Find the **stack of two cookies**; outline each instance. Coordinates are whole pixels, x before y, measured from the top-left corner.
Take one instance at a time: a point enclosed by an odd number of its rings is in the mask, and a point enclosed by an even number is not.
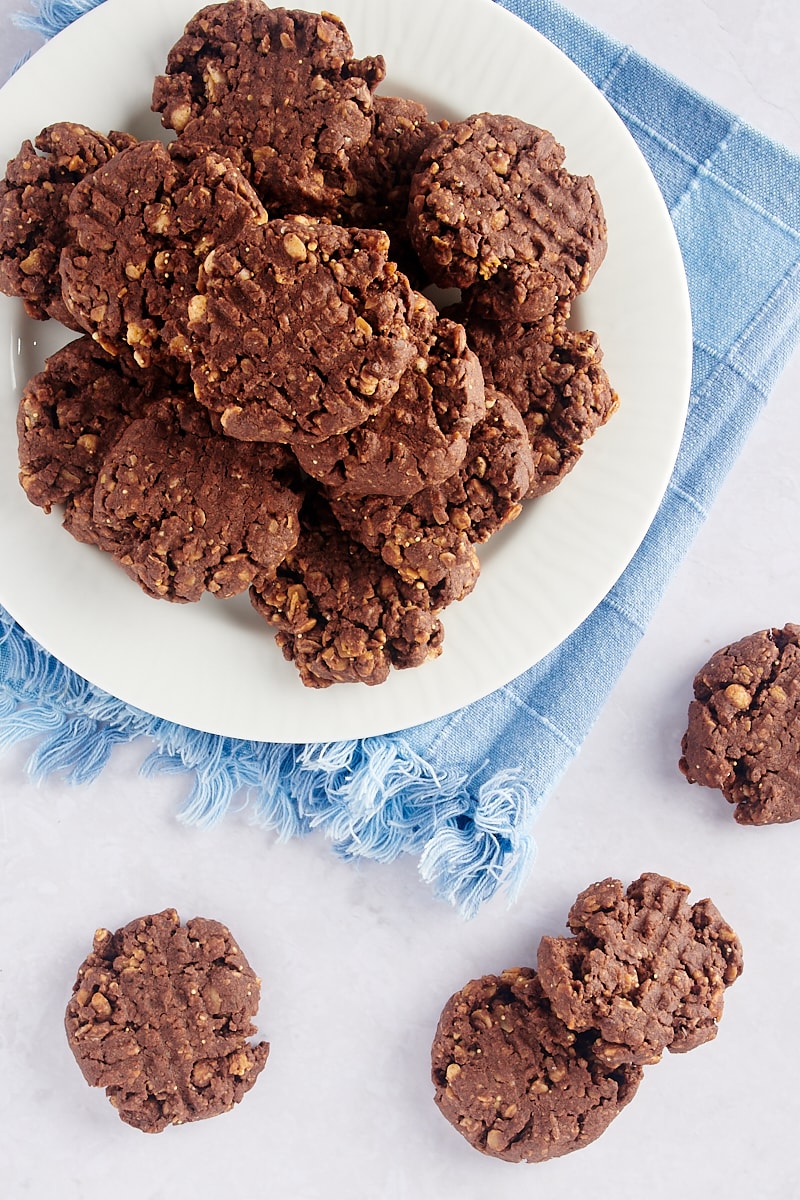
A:
[[[450,998],[442,1013],[432,1048],[432,1072],[437,1106],[454,1127],[479,1151],[512,1162],[540,1162],[580,1148],[597,1139],[636,1093],[646,1065],[657,1063],[665,1050],[682,1054],[714,1038],[723,1009],[724,990],[740,976],[743,964],[740,941],[709,899],[687,903],[688,887],[660,875],[647,872],[625,890],[619,880],[607,879],[581,892],[567,918],[572,937],[543,937],[538,950],[538,970],[518,968],[476,979]]]

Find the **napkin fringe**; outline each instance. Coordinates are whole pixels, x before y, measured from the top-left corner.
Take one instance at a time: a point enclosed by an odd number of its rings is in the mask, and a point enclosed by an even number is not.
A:
[[[19,27],[29,29],[41,34],[46,38],[50,38],[61,31],[78,18],[97,6],[100,0],[38,0],[37,11],[33,13],[22,11],[12,14],[12,22]]]
[[[437,771],[398,736],[304,745],[247,741],[199,732],[144,713],[110,696],[56,660],[0,608],[0,751],[34,737],[37,741],[26,766],[35,783],[59,772],[72,784],[86,784],[99,777],[116,746],[146,735],[156,746],[139,768],[144,778],[161,773],[188,774],[192,782],[177,817],[185,823],[210,829],[235,807],[249,811],[252,821],[283,841],[320,830],[340,857],[387,863],[405,854],[418,855],[420,878],[469,918],[499,889],[507,889],[510,903],[516,896],[533,856],[533,841],[524,832],[536,806],[533,784],[518,770],[502,770],[485,779]]]

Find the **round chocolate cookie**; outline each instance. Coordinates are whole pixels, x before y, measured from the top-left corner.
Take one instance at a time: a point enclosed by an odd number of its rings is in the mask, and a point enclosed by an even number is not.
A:
[[[30,501],[49,512],[53,504],[63,504],[84,491],[92,491],[105,453],[128,422],[144,412],[149,404],[162,395],[167,381],[160,371],[138,369],[129,353],[111,356],[86,335],[68,344],[48,358],[44,369],[26,384],[19,404],[17,426],[21,483]]]
[[[268,216],[252,188],[229,161],[211,152],[187,161],[176,160],[162,143],[148,141],[124,151],[73,189],[69,201],[69,220],[75,240],[61,254],[63,299],[74,319],[112,354],[127,344],[142,367],[154,362],[167,366],[173,359],[186,360],[188,349],[186,335],[189,298],[195,295],[201,263],[214,247],[236,237],[247,238]]]
[[[529,499],[551,491],[575,465],[583,453],[584,443],[613,415],[620,403],[602,364],[603,354],[594,332],[571,330],[561,315],[551,315],[535,323],[490,321],[471,315],[466,322],[468,342],[478,355],[486,381],[511,399],[524,419],[537,467],[528,495]]]
[[[736,935],[708,898],[689,906],[687,886],[653,873],[645,873],[624,890],[621,881],[609,878],[591,886],[579,895],[567,918],[574,937],[543,937],[538,950],[538,977],[556,1015],[574,1032],[595,1031],[594,1054],[610,1066],[631,1063],[657,1063],[664,1051],[685,1052],[714,1038],[723,1009],[724,991],[742,974],[742,948]]]
[[[521,499],[528,491],[535,469],[527,433],[518,411],[506,397],[491,388],[486,390],[487,413],[472,429],[464,465],[442,485],[426,487],[403,502],[385,496],[345,497],[331,501],[331,508],[339,524],[369,549],[380,554],[408,582],[423,581],[441,608],[468,595],[477,580],[480,566],[473,544],[485,542],[491,535],[521,512]]]
[[[114,545],[114,558],[150,596],[181,602],[198,601],[205,590],[223,599],[273,577],[276,568],[298,539],[301,486],[296,465],[282,445],[242,444],[212,432],[182,428],[180,409],[163,401],[157,413],[131,422],[105,455],[94,491],[92,521],[102,548]]]
[[[324,485],[330,496],[375,495],[405,497],[450,478],[464,462],[472,428],[486,413],[483,375],[476,355],[468,348],[463,326],[441,317],[436,323],[434,335],[401,377],[397,391],[378,413],[346,433],[312,444],[295,443],[294,448],[303,470]]]
[[[62,248],[72,235],[67,223],[68,199],[76,184],[114,156],[118,151],[135,144],[136,139],[126,133],[112,132],[105,136],[83,125],[66,122],[58,122],[43,129],[32,143],[26,139],[15,158],[8,163],[6,175],[0,183],[0,292],[22,299],[27,313],[31,318],[42,320],[51,317],[74,329],[81,328],[62,301],[59,261]]]
[[[606,222],[592,178],[572,175],[562,166],[566,152],[549,132],[510,116],[481,113],[451,125],[424,149],[411,183],[407,228],[412,242],[432,281],[443,288],[455,287],[469,290],[471,302],[482,315],[536,321],[554,310],[558,302],[585,291],[606,253]]]
[[[694,698],[689,707],[687,730],[683,738],[679,767],[690,782],[720,789],[734,808],[733,816],[739,824],[750,825],[790,822],[800,818],[800,625],[788,624],[784,628],[759,631],[717,651],[694,678]]]
[[[152,107],[162,114],[162,124],[178,132],[178,153],[212,149],[227,154],[247,175],[271,210],[336,215],[342,198],[356,188],[350,160],[367,144],[373,131],[372,92],[385,75],[382,58],[354,59],[351,41],[341,20],[331,14],[269,7],[260,0],[235,0],[206,7],[188,22],[183,35],[169,53],[164,76],[156,77]]]
[[[199,292],[190,302],[190,350],[195,390],[198,400],[220,416],[225,433],[238,439],[314,443],[349,430],[383,408],[398,388],[402,374],[420,357],[420,344],[429,338],[438,314],[431,302],[412,290],[408,281],[387,258],[389,239],[382,231],[350,230],[309,217],[271,220],[248,240],[230,244],[208,255],[203,266]]]
[[[432,1049],[432,1075],[437,1106],[454,1128],[482,1153],[513,1162],[541,1162],[579,1149],[597,1139],[636,1093],[643,1068],[629,1064],[610,1066],[594,1054],[593,1033],[574,1034],[554,1015],[534,970],[520,968],[472,981],[448,1001],[440,1018]]]
[[[196,918],[182,926],[174,909],[140,918],[113,933],[101,928],[94,935],[93,950],[80,967],[64,1020],[69,1045],[88,1084],[103,1088],[123,1121],[147,1133],[229,1111],[251,1087],[266,1063],[269,1043],[248,1041],[256,1032],[252,1022],[259,1004],[260,982],[228,930],[217,921]]]
[[[301,512],[301,533],[297,545],[278,568],[275,581],[251,589],[251,600],[256,610],[277,633],[276,640],[286,659],[295,663],[304,686],[322,688],[335,683],[360,682],[372,685],[385,681],[391,668],[412,668],[440,654],[444,631],[424,583],[408,584],[378,556],[352,540],[339,528],[321,498],[311,497]]]

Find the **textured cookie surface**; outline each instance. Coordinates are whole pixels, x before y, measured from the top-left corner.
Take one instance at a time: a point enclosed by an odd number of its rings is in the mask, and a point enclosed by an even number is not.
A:
[[[139,370],[130,355],[111,356],[86,335],[66,345],[47,360],[45,367],[26,384],[20,401],[17,424],[21,484],[32,502],[49,511],[52,505],[64,503],[88,489],[93,489],[105,453],[130,419],[142,414],[153,400],[163,394],[165,379],[159,372]]]
[[[163,144],[149,140],[127,149],[72,190],[69,201],[69,222],[75,239],[61,255],[62,295],[74,319],[112,353],[127,344],[141,365],[186,358],[186,331],[189,298],[195,294],[201,263],[216,245],[246,234],[267,220],[267,214],[255,193],[232,163],[211,151],[186,161],[176,160]]]
[[[246,173],[271,209],[277,204],[281,211],[335,215],[344,196],[356,189],[350,160],[369,141],[373,130],[372,91],[384,76],[383,59],[354,59],[351,41],[341,20],[332,15],[269,7],[258,0],[236,0],[204,8],[188,23],[183,36],[169,52],[165,74],[156,79],[152,107],[161,113],[164,125],[178,132],[178,152],[220,148]]]
[[[527,433],[517,409],[501,393],[486,389],[487,413],[473,428],[462,468],[443,484],[426,487],[404,501],[385,496],[343,497],[330,502],[338,523],[369,549],[376,552],[408,582],[423,581],[441,608],[467,595],[477,580],[480,566],[475,547],[520,513],[520,502],[530,488],[535,469]]]
[[[72,237],[67,221],[69,198],[75,185],[121,150],[136,143],[131,135],[115,132],[105,136],[83,125],[66,122],[58,122],[43,129],[33,143],[25,141],[15,158],[8,163],[5,177],[0,183],[0,292],[23,299],[27,314],[36,319],[53,318],[74,329],[81,328],[62,301],[59,261],[62,248]]]
[[[254,608],[277,633],[277,641],[286,659],[294,662],[304,685],[322,689],[334,683],[361,682],[372,685],[385,681],[391,668],[402,669],[417,666],[440,653],[444,633],[430,594],[421,581],[409,585],[376,554],[357,544],[339,528],[321,499],[314,497],[301,511],[301,533],[296,547],[289,552],[277,571],[275,581],[250,590]]]
[[[522,967],[473,981],[449,999],[440,1018],[432,1049],[432,1077],[435,1087],[435,1102],[445,1117],[475,1148],[488,1155],[515,1162],[541,1162],[576,1150],[597,1139],[634,1095],[642,1075],[641,1067],[629,1064],[610,1066],[593,1053],[593,1034],[573,1034],[554,1015],[534,971]]]
[[[332,496],[383,494],[389,496],[409,496],[427,486],[438,484],[454,475],[464,462],[473,426],[486,415],[483,374],[478,359],[468,346],[463,326],[443,318],[438,320],[427,347],[423,342],[412,364],[402,375],[396,392],[376,415],[347,433],[310,445],[294,444],[298,460],[308,474],[324,485]]]
[[[687,903],[688,887],[658,874],[646,873],[624,890],[621,882],[610,878],[593,885],[580,894],[569,913],[568,923],[574,937],[543,937],[538,950],[539,979],[556,1015],[574,1032],[597,1030],[595,1053],[610,1065],[657,1062],[664,1050],[684,1052],[714,1038],[722,1014],[725,989],[742,973],[741,943],[710,900]]]
[[[537,468],[528,494],[530,498],[550,492],[579,461],[586,441],[614,414],[620,402],[602,365],[603,356],[596,333],[569,329],[562,315],[551,315],[535,323],[485,320],[471,315],[466,322],[468,341],[480,360],[486,381],[508,396],[520,411],[529,434]]]
[[[93,525],[117,544],[113,554],[119,563],[151,596],[183,602],[197,601],[206,590],[223,599],[243,592],[252,584],[272,577],[279,563],[298,540],[301,493],[297,470],[283,447],[266,444],[239,443],[207,430],[185,428],[180,405],[163,401],[159,412],[131,422],[106,453],[95,487],[93,501]]]
[[[181,926],[176,910],[168,909],[161,913],[137,919],[114,933],[100,928],[94,936],[93,950],[80,967],[64,1019],[69,1045],[89,1085],[102,1087],[123,1121],[145,1132],[159,1132],[167,1126],[210,1117],[229,1110],[250,1089],[263,1068],[269,1052],[268,1043],[249,1041],[256,1031],[252,1021],[259,1004],[260,982],[227,928],[216,921],[196,918]]]
[[[202,291],[190,303],[192,375],[198,400],[219,414],[226,433],[239,439],[316,442],[353,428],[381,409],[397,390],[402,373],[419,357],[419,339],[430,334],[437,314],[432,304],[416,292],[388,259],[389,237],[380,231],[347,229],[310,218],[273,219],[253,237],[209,255],[203,266]]]
[[[563,168],[564,150],[549,132],[509,116],[481,113],[453,125],[435,138],[422,153],[410,189],[408,229],[415,250],[436,285],[469,289],[472,302],[491,317],[536,320],[555,310],[558,299],[567,299],[586,289],[605,255],[607,226],[592,179],[572,175]]]
[[[782,628],[759,631],[717,651],[696,676],[679,766],[690,782],[720,789],[730,803],[736,806],[733,815],[740,824],[753,825],[788,822],[800,819],[800,626],[788,624]]]

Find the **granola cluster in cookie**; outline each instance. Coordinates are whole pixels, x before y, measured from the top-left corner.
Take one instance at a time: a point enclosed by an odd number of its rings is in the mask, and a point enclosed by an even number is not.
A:
[[[0,290],[22,299],[30,317],[57,319],[83,335],[52,357],[24,390],[18,420],[21,483],[33,504],[64,507],[64,525],[75,537],[107,551],[150,596],[181,602],[250,591],[252,602],[307,686],[383,681],[390,668],[413,667],[442,652],[444,608],[473,590],[481,567],[477,548],[564,476],[617,405],[595,334],[568,326],[571,302],[588,286],[606,251],[606,223],[592,178],[569,174],[554,135],[513,117],[481,113],[459,122],[435,121],[419,101],[382,94],[383,57],[357,58],[342,20],[329,14],[269,7],[260,0],[231,0],[204,8],[189,21],[153,86],[152,106],[175,137],[168,145],[60,122],[24,144],[0,187]],[[440,312],[430,297],[451,286],[462,289],[458,305]]]
[[[540,1162],[574,1151],[596,1140],[635,1095],[646,1065],[657,1063],[665,1050],[683,1053],[715,1038],[723,1010],[724,991],[742,974],[743,962],[740,940],[709,899],[688,904],[688,887],[661,875],[647,872],[625,889],[620,881],[608,878],[582,891],[569,913],[570,936],[541,938],[536,968],[517,968],[473,980],[448,1000],[442,1012],[432,1046],[432,1077],[438,1109],[472,1146],[490,1156],[516,1162]]]

